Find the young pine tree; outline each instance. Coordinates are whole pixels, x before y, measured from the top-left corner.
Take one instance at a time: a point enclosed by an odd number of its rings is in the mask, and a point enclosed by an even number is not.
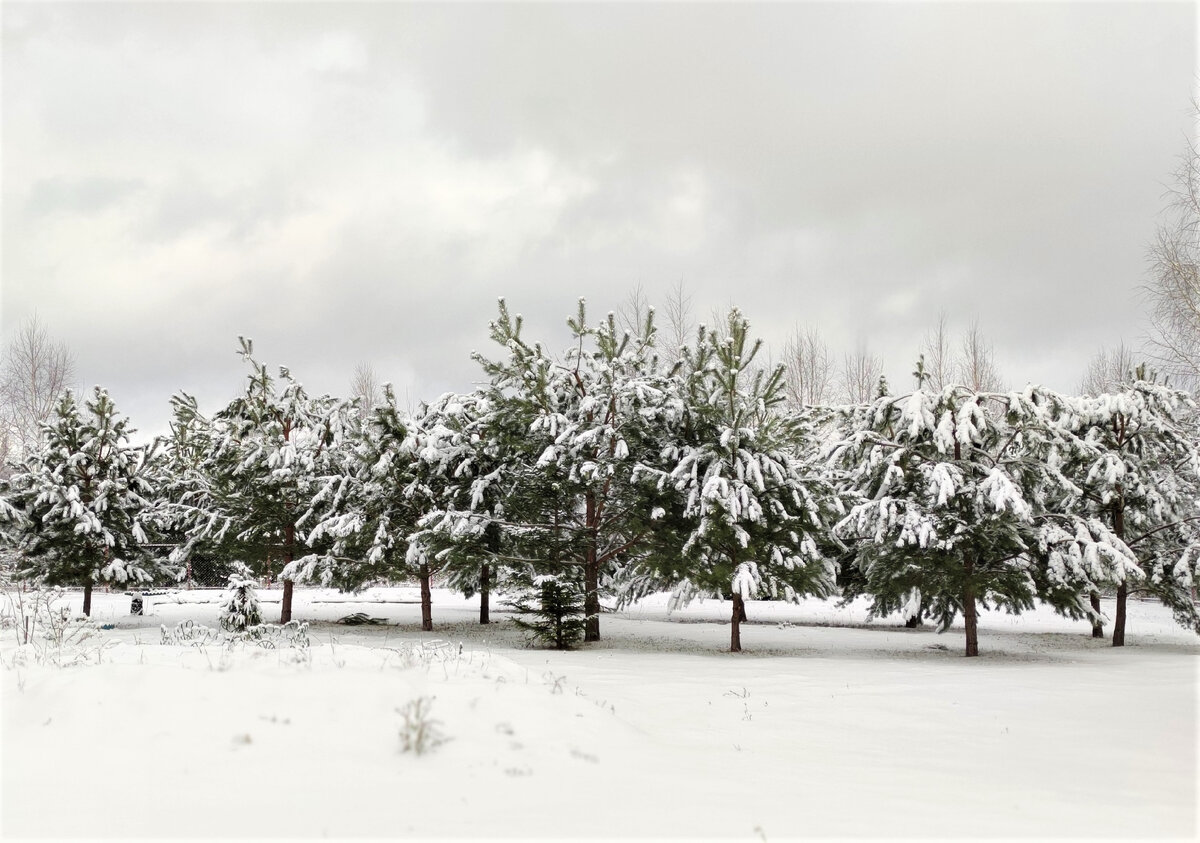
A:
[[[100,582],[123,584],[145,583],[174,572],[146,550],[146,525],[154,492],[146,474],[150,449],[130,445],[128,420],[120,416],[107,392],[98,386],[82,411],[70,391],[63,394],[50,420],[44,424],[40,446],[27,455],[8,485],[5,502],[20,516],[9,520],[9,531],[21,559],[18,576],[49,585],[83,586],[84,592],[83,614],[90,615],[93,583]]]
[[[191,467],[177,480],[172,492],[176,503],[167,509],[173,524],[183,534],[182,545],[172,557],[180,561],[199,548],[226,559],[242,559],[268,578],[277,572],[284,585],[280,622],[291,621],[294,583],[317,564],[318,553],[310,553],[307,540],[313,516],[313,500],[335,469],[344,416],[339,405],[328,397],[311,398],[285,367],[280,367],[278,380],[253,358],[251,341],[241,338],[241,355],[252,367],[245,392],[209,420],[197,420],[189,407],[191,427],[203,430],[205,452],[197,465]]]
[[[835,572],[829,556],[828,522],[842,511],[826,466],[805,456],[813,444],[806,415],[783,413],[786,398],[783,366],[766,373],[753,365],[762,341],[750,342],[748,322],[735,308],[719,334],[700,329],[695,349],[684,349],[684,365],[674,380],[683,410],[673,418],[667,442],[658,456],[664,467],[642,463],[637,476],[651,485],[657,498],[654,549],[643,566],[654,571],[652,579],[674,588],[677,603],[703,592],[733,595],[730,651],[741,651],[740,624],[745,618],[745,600],[759,596],[790,600],[809,594],[826,595],[833,589]]]
[[[530,633],[534,639],[559,650],[572,649],[582,638],[585,632],[584,599],[583,591],[578,581],[567,576],[542,575],[533,578],[529,584],[518,590],[510,602],[513,608],[520,616],[513,619],[518,627]]]
[[[1132,382],[1118,391],[1075,399],[1080,446],[1065,470],[1079,488],[1073,504],[1080,516],[1101,521],[1136,559],[1139,567],[1104,584],[1115,588],[1116,602],[1112,646],[1124,646],[1128,594],[1133,589],[1152,594],[1173,610],[1178,622],[1200,633],[1200,617],[1191,592],[1200,574],[1197,527],[1200,516],[1200,457],[1195,428],[1195,404],[1185,393],[1157,383],[1140,367]],[[1092,594],[1098,612],[1097,591]]]
[[[637,553],[653,529],[646,488],[633,481],[633,467],[658,449],[663,403],[668,396],[661,386],[654,346],[653,311],[648,313],[640,334],[619,331],[613,313],[596,325],[589,324],[582,299],[575,316],[567,321],[573,337],[572,347],[560,360],[550,357],[539,344],[530,345],[521,335],[522,317],[511,317],[502,300],[498,319],[490,323],[491,335],[507,354],[496,362],[476,355],[490,381],[483,393],[492,406],[493,427],[504,435],[502,449],[511,468],[502,528],[515,556],[546,574],[564,566],[582,569],[586,616],[585,642],[600,639],[600,590],[623,558]]]
[[[946,630],[959,613],[964,617],[967,656],[978,656],[977,606],[997,605],[1015,613],[1030,608],[1039,596],[1065,615],[1094,617],[1087,598],[1102,578],[1121,578],[1136,567],[1130,555],[1101,523],[1076,516],[1066,504],[1072,486],[1060,470],[1078,444],[1072,432],[1073,417],[1062,397],[1030,386],[1023,393],[993,394],[950,385],[939,392],[919,388],[908,396],[881,398],[856,417],[857,429],[833,449],[832,459],[849,471],[850,483],[861,498],[834,530],[854,547],[853,563],[876,616],[897,611],[920,599]]]
[[[222,629],[234,632],[243,632],[249,627],[263,624],[262,614],[257,592],[257,581],[247,566],[238,562],[228,579],[228,583],[219,607],[219,623]]]

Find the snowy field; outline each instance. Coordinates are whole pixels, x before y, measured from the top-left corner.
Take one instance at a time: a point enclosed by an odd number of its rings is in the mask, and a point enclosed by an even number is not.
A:
[[[727,654],[729,603],[709,600],[670,614],[662,597],[602,618],[603,641],[571,653],[532,650],[501,611],[486,628],[475,623],[476,604],[436,590],[433,633],[420,633],[416,589],[390,589],[352,597],[324,591],[297,591],[295,615],[312,622],[310,650],[161,646],[159,627],[189,620],[216,627],[217,591],[151,598],[145,617],[129,616],[129,597],[96,594],[94,619],[115,627],[89,643],[87,663],[70,667],[18,664],[11,630],[2,641],[2,834],[12,837],[208,838],[299,837],[474,838],[581,838],[728,837],[749,840],[858,836],[885,838],[1056,837],[1193,838],[1197,831],[1197,673],[1200,639],[1180,629],[1158,604],[1132,602],[1127,648],[1090,639],[1088,626],[1041,611],[1019,617],[982,613],[979,659],[963,659],[961,629],[941,635],[886,619],[865,625],[865,609],[812,600],[800,605],[749,602],[741,654]],[[445,742],[420,756],[402,749],[406,705],[425,696]],[[378,626],[347,626],[335,622],[354,611],[385,620]],[[262,592],[268,616],[277,617],[278,592]]]

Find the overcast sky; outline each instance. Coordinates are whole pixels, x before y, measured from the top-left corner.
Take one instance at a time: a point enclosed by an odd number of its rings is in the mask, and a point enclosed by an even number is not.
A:
[[[1194,3],[627,5],[24,4],[3,3],[3,276],[0,327],[6,334],[32,312],[76,351],[82,385],[104,384],[144,433],[165,430],[170,394],[185,388],[213,410],[240,390],[247,369],[235,354],[238,334],[250,336],[265,363],[289,365],[311,391],[346,395],[355,363],[365,361],[415,400],[470,387],[480,376],[469,352],[487,349],[486,325],[501,294],[554,349],[566,344],[564,319],[583,295],[597,315],[616,307],[638,283],[658,302],[682,278],[701,320],[732,301],[775,346],[798,324],[816,324],[839,355],[862,340],[885,357],[892,384],[906,386],[923,335],[943,309],[955,330],[978,318],[1009,381],[1074,390],[1087,360],[1102,343],[1137,342],[1144,328],[1137,291],[1166,186],[1192,124],[1197,32]]]

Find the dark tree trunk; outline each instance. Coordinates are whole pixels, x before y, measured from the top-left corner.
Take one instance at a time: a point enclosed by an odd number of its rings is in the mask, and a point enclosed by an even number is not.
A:
[[[1127,588],[1126,583],[1122,582],[1119,586],[1116,593],[1116,608],[1113,631],[1113,647],[1125,646],[1125,639]],[[1113,514],[1114,532],[1119,539],[1124,540],[1125,532],[1123,501],[1119,499],[1114,506]]]
[[[1116,609],[1114,621],[1113,638],[1112,643],[1114,647],[1119,647],[1124,646],[1125,642],[1126,609],[1127,599],[1127,586],[1124,582],[1117,587],[1116,598]]]
[[[90,617],[93,585],[90,581],[85,584],[84,589],[83,612],[84,615]]]
[[[480,624],[490,624],[489,611],[490,585],[490,568],[487,563],[483,563],[481,567],[480,578],[480,611],[479,620]]]
[[[1104,638],[1102,621],[1097,619],[1092,621],[1092,638]],[[1093,611],[1099,614],[1101,606],[1099,593],[1093,592],[1090,596],[1090,601]]]
[[[585,603],[585,627],[584,642],[600,641],[599,565],[597,554],[597,537],[594,527],[596,516],[596,503],[593,495],[589,493],[586,497],[586,507],[585,516],[587,524],[593,527],[586,553],[584,571]]]
[[[965,631],[965,656],[970,657],[975,657],[979,655],[978,646],[977,611],[973,575],[974,564],[972,559],[967,559],[966,564],[966,577],[963,596],[963,608]]]
[[[740,594],[736,593],[733,596],[733,604],[731,626],[731,639],[730,652],[741,652],[742,650],[740,639],[740,624],[744,616],[744,601]]]
[[[294,582],[289,579],[283,579],[283,595],[281,603],[281,624],[287,623],[292,620],[292,606]],[[295,527],[289,523],[285,529],[284,554],[284,571],[294,559]]]
[[[748,617],[746,612],[745,603],[740,597],[737,598],[740,603],[740,622],[748,622]]]
[[[284,624],[292,621],[292,608],[294,584],[292,580],[285,579],[283,582],[283,594],[281,604],[281,618],[280,623]]]
[[[422,627],[422,631],[432,631],[433,627],[431,605],[431,587],[430,583],[431,575],[427,566],[422,565],[420,572]]]

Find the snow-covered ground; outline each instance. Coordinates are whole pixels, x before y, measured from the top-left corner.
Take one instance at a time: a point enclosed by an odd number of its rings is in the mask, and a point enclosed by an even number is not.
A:
[[[1021,617],[982,613],[979,659],[963,659],[961,631],[906,630],[889,618],[867,625],[862,605],[749,603],[742,654],[728,654],[728,603],[709,600],[669,614],[662,596],[603,618],[601,642],[570,653],[529,649],[501,611],[486,628],[475,623],[476,604],[449,592],[435,591],[435,633],[420,633],[416,589],[389,589],[358,596],[298,590],[295,616],[311,622],[311,650],[162,646],[158,627],[188,620],[215,626],[217,591],[151,598],[145,617],[129,616],[129,597],[96,594],[94,620],[116,626],[92,642],[88,663],[70,667],[16,666],[12,631],[3,632],[0,832],[6,837],[311,837],[622,838],[726,836],[749,840],[824,837],[1194,837],[1197,831],[1197,673],[1200,639],[1177,627],[1162,606],[1134,601],[1124,650],[1090,638],[1088,627],[1041,610]],[[401,751],[405,707],[424,696],[446,742],[423,755]],[[384,625],[351,627],[335,622],[353,611],[384,619]]]

